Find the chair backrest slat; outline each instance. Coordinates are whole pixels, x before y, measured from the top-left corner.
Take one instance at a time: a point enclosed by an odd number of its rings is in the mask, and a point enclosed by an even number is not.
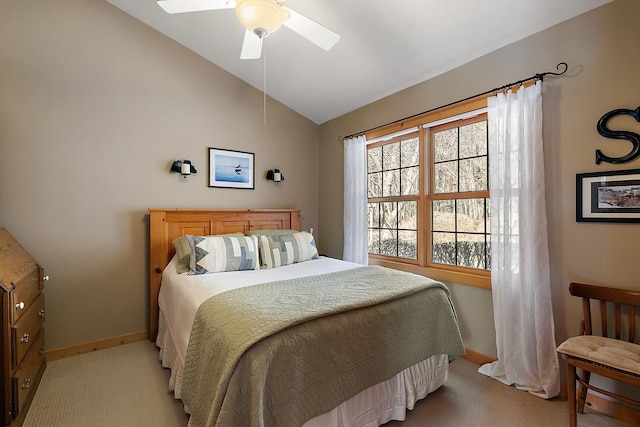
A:
[[[630,306],[629,309],[629,342],[635,343],[635,319],[636,313],[635,306]]]
[[[622,325],[621,316],[621,304],[617,303],[615,305],[614,303],[615,311],[615,338],[620,340],[621,336],[621,323]]]
[[[608,325],[607,318],[608,320],[606,302],[607,301],[603,300],[600,303],[601,324],[602,330],[602,336],[604,337],[608,337]]]
[[[583,302],[584,330],[579,332],[584,335],[591,335],[592,333],[591,313],[590,306],[590,298],[583,298]]]

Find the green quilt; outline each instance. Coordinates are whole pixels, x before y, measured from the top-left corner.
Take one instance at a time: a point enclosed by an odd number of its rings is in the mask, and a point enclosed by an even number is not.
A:
[[[368,266],[345,271],[298,279],[266,283],[229,291],[215,296],[202,303],[194,321],[185,362],[182,398],[198,427],[219,426],[300,426],[308,419],[328,411],[364,389],[392,377],[402,370],[435,354],[461,355],[464,349],[448,290],[443,284],[421,276],[375,266]]]

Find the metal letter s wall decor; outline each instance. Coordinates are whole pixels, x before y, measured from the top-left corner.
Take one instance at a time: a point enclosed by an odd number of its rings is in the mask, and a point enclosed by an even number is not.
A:
[[[629,115],[639,122],[640,122],[640,106],[634,110],[624,109],[615,109],[603,115],[599,120],[597,124],[597,130],[599,134],[606,138],[617,139],[627,139],[633,146],[629,153],[620,157],[610,157],[603,154],[600,150],[596,150],[596,158],[595,163],[598,164],[602,161],[617,164],[627,162],[635,159],[640,153],[640,135],[633,132],[621,130],[610,130],[607,126],[607,121],[614,116],[622,114]]]

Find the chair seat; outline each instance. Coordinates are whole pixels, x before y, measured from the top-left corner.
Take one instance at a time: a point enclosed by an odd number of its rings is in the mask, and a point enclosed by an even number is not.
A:
[[[636,375],[640,375],[640,345],[621,340],[597,336],[587,335],[582,335],[567,339],[557,349],[560,353],[606,365],[616,369]]]

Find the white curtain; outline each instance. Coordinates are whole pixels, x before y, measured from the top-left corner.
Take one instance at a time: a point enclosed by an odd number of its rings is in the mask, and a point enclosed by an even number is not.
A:
[[[542,104],[541,81],[534,85],[488,98],[489,154],[489,165],[491,200],[491,274],[498,360],[480,367],[479,372],[543,398],[552,398],[558,394],[560,388],[559,365],[556,349],[551,297],[546,215],[542,128]]]
[[[368,261],[367,201],[367,175],[366,142],[365,135],[344,140],[344,237],[343,260],[366,265]]]

